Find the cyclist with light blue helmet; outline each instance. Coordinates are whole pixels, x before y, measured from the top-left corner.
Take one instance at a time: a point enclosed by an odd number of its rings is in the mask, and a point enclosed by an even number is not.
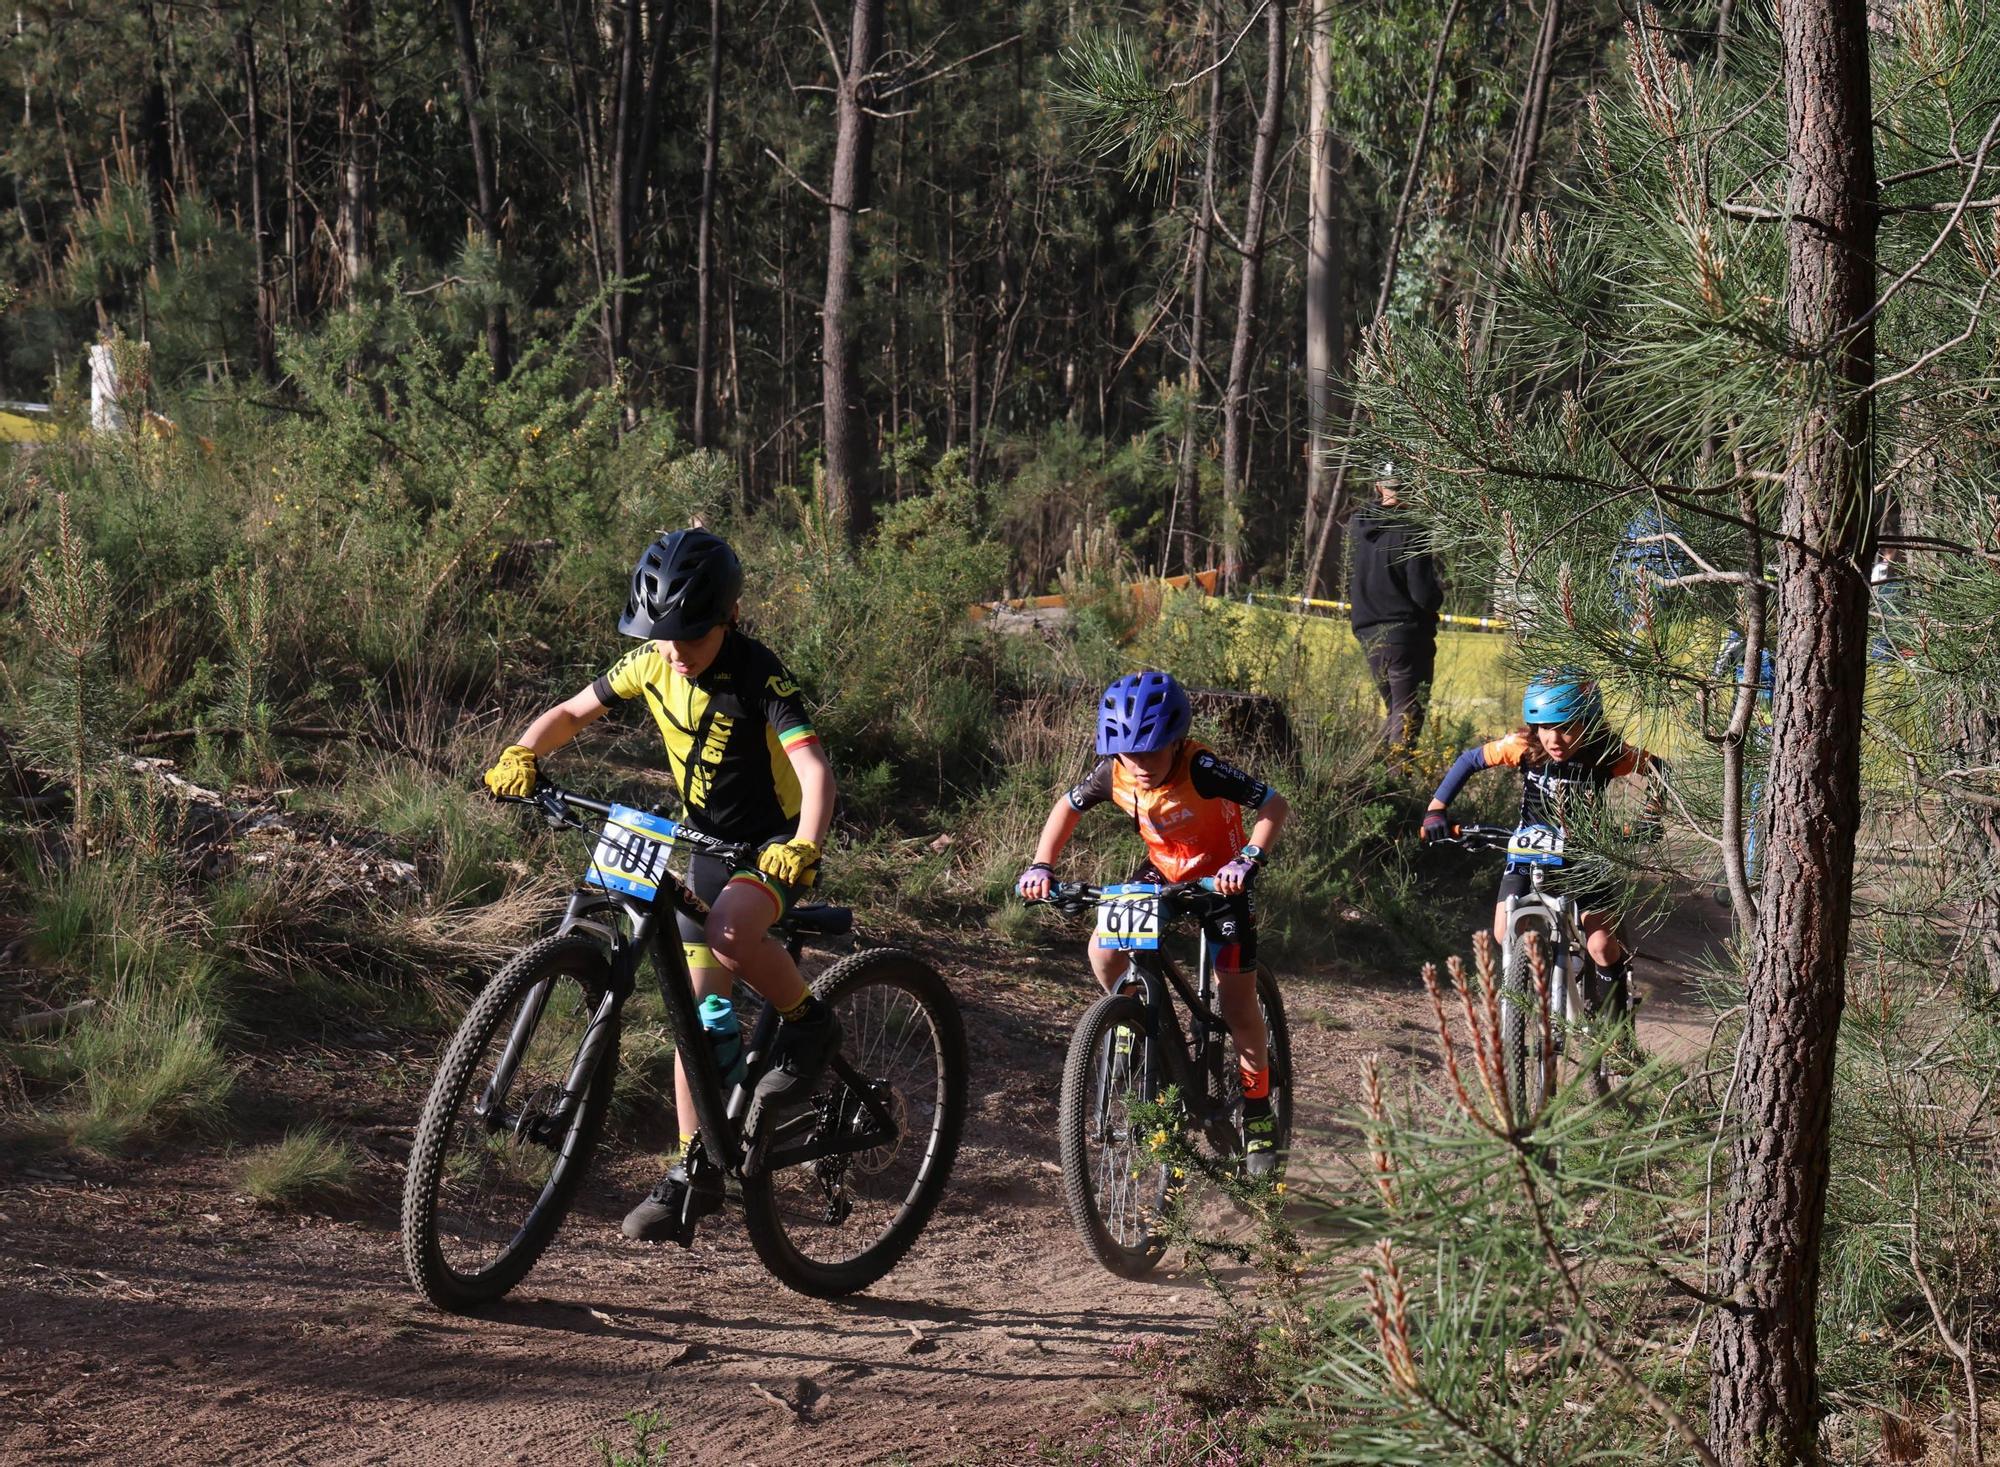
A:
[[[1665,763],[1642,748],[1626,743],[1609,724],[1596,683],[1575,669],[1559,669],[1539,674],[1525,690],[1522,708],[1523,726],[1506,737],[1473,746],[1461,753],[1437,788],[1422,824],[1421,839],[1430,840],[1450,833],[1449,806],[1472,774],[1493,767],[1518,768],[1523,779],[1518,825],[1547,825],[1560,830],[1601,805],[1604,789],[1611,779],[1630,776],[1656,781],[1665,775]],[[1628,987],[1630,964],[1611,907],[1617,899],[1616,884],[1600,881],[1567,888],[1577,901],[1589,954],[1614,992]],[[1508,897],[1524,895],[1530,885],[1528,872],[1511,864],[1502,877],[1496,900],[1494,929],[1495,941],[1505,941],[1505,905]],[[1648,816],[1657,820],[1657,793],[1649,799]]]
[[[1041,832],[1035,859],[1018,878],[1018,891],[1029,901],[1047,898],[1057,862],[1085,810],[1111,802],[1133,820],[1149,854],[1131,881],[1164,884],[1213,876],[1218,892],[1234,900],[1203,924],[1215,958],[1222,1012],[1235,1044],[1244,1088],[1245,1171],[1252,1177],[1268,1176],[1276,1166],[1266,1030],[1255,993],[1256,943],[1253,883],[1289,813],[1289,803],[1269,785],[1233,766],[1189,736],[1193,712],[1184,688],[1167,672],[1147,671],[1117,679],[1100,699],[1096,745],[1100,759],[1087,777],[1055,802]],[[1129,954],[1091,944],[1088,950],[1093,971],[1106,992],[1113,991],[1129,969]],[[1245,841],[1243,813],[1256,816],[1249,840]]]

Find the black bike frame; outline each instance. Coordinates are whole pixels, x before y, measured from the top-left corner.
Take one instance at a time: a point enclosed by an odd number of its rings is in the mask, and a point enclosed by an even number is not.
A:
[[[1142,1000],[1149,1016],[1149,1044],[1154,1054],[1164,1061],[1168,1081],[1178,1087],[1184,1107],[1194,1122],[1220,1136],[1217,1126],[1227,1128],[1227,1147],[1237,1142],[1226,1104],[1209,1094],[1208,1079],[1221,1077],[1219,1058],[1224,1052],[1228,1026],[1214,1009],[1213,971],[1205,932],[1200,936],[1198,990],[1163,949],[1131,951],[1132,971],[1140,977],[1144,992]],[[1177,993],[1188,1009],[1199,1044],[1192,1046],[1170,993]],[[1219,1084],[1215,1088],[1219,1098],[1227,1088]]]
[[[726,1097],[713,1051],[705,1039],[690,974],[674,917],[680,912],[704,921],[709,910],[672,871],[664,871],[658,895],[646,902],[588,886],[573,891],[558,933],[584,932],[609,947],[611,981],[598,1003],[564,1083],[564,1113],[581,1099],[611,1040],[622,1005],[636,990],[639,965],[650,955],[696,1110],[706,1158],[730,1174],[740,1176],[801,1161],[872,1148],[896,1136],[894,1119],[845,1056],[837,1053],[832,1065],[874,1125],[764,1157],[762,1136],[746,1149],[735,1125],[750,1102],[748,1081]],[[474,1112],[488,1116],[510,1087],[519,1056],[542,1013],[550,986],[546,979],[527,995],[492,1077]],[[775,1008],[766,1001],[744,1049],[751,1078],[777,1024]],[[565,792],[551,791],[533,801],[546,810],[563,805],[608,818],[611,806]],[[800,945],[796,935],[780,927],[772,935],[782,935],[796,960]]]

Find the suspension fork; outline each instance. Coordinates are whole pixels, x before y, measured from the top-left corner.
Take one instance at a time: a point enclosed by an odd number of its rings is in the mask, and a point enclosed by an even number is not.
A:
[[[1163,959],[1143,964],[1135,959],[1132,969],[1142,977],[1147,1021],[1150,1078],[1157,1080],[1163,1067],[1167,1080],[1179,1087],[1185,1105],[1191,1105],[1191,1099],[1197,1092],[1187,1041],[1169,990],[1170,977],[1186,993],[1184,985]]]
[[[545,1010],[553,979],[546,977],[534,985],[525,996],[502,1052],[473,1107],[473,1112],[480,1120],[490,1122],[504,1112],[506,1097],[525,1049]]]

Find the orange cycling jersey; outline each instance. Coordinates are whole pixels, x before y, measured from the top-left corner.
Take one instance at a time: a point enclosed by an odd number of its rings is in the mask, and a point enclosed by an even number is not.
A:
[[[1102,760],[1066,797],[1078,812],[1109,801],[1132,817],[1146,845],[1154,867],[1171,882],[1212,876],[1231,860],[1244,844],[1243,809],[1257,810],[1271,797],[1269,786],[1225,762],[1203,745],[1189,740],[1184,742],[1167,779],[1157,787],[1146,787],[1115,758]]]
[[[1531,732],[1517,729],[1513,734],[1466,749],[1453,764],[1433,796],[1437,803],[1448,807],[1471,774],[1487,768],[1513,767],[1523,775],[1519,823],[1566,826],[1586,807],[1595,807],[1610,779],[1662,770],[1659,758],[1605,730],[1560,762],[1547,757]]]

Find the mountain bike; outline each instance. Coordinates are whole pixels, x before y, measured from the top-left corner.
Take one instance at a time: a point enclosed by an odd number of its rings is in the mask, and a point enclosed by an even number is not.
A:
[[[1120,991],[1098,999],[1082,1016],[1072,1036],[1063,1073],[1058,1115],[1061,1170],[1070,1216],[1093,1256],[1115,1275],[1140,1278],[1158,1264],[1168,1241],[1157,1228],[1173,1181],[1167,1160],[1153,1160],[1133,1111],[1177,1092],[1183,1124],[1202,1136],[1219,1161],[1236,1161],[1241,1151],[1241,1082],[1225,1023],[1219,1013],[1212,953],[1203,935],[1193,983],[1159,944],[1166,918],[1199,917],[1226,899],[1215,893],[1213,880],[1166,885],[1139,883],[1104,887],[1078,883],[1054,883],[1046,902],[1075,916],[1095,907],[1098,943],[1127,950],[1133,963]],[[1279,1155],[1289,1146],[1292,1121],[1288,1027],[1277,981],[1260,965],[1255,988],[1268,1035],[1271,1100]],[[1185,1028],[1174,1000],[1176,994],[1189,1013]]]
[[[1531,1126],[1557,1087],[1559,1066],[1572,1033],[1585,1042],[1584,1066],[1595,1094],[1608,1096],[1613,1075],[1607,1065],[1606,1043],[1618,1026],[1629,1024],[1634,1007],[1625,984],[1607,984],[1589,954],[1576,898],[1561,889],[1558,874],[1566,865],[1563,830],[1546,824],[1454,825],[1450,836],[1433,838],[1430,845],[1452,844],[1478,851],[1505,851],[1509,867],[1527,870],[1530,891],[1506,899],[1502,951],[1500,1013],[1502,1064],[1512,1119],[1522,1127]],[[1526,941],[1530,934],[1539,935],[1547,990],[1546,1006],[1539,993]]]
[[[525,799],[553,826],[597,833],[589,866],[556,930],[518,953],[486,984],[445,1052],[417,1128],[402,1199],[402,1248],[414,1286],[439,1309],[461,1313],[499,1300],[527,1274],[560,1229],[595,1151],[617,1078],[622,1010],[635,991],[641,961],[650,956],[701,1126],[687,1160],[691,1180],[737,1194],[751,1245],[771,1273],[793,1290],[820,1297],[840,1297],[874,1284],[904,1256],[935,1210],[952,1169],[967,1108],[967,1059],[961,1014],[943,977],[911,953],[887,947],[859,951],[831,965],[812,987],[840,1016],[844,1041],[809,1100],[744,1129],[753,1090],[768,1064],[777,1015],[762,1002],[742,1032],[746,1074],[726,1088],[700,1017],[674,914],[705,918],[707,909],[666,865],[677,847],[748,865],[754,854],[649,811],[597,802],[544,783]],[[801,903],[771,930],[797,957],[805,941],[844,935],[853,925],[849,909]]]

